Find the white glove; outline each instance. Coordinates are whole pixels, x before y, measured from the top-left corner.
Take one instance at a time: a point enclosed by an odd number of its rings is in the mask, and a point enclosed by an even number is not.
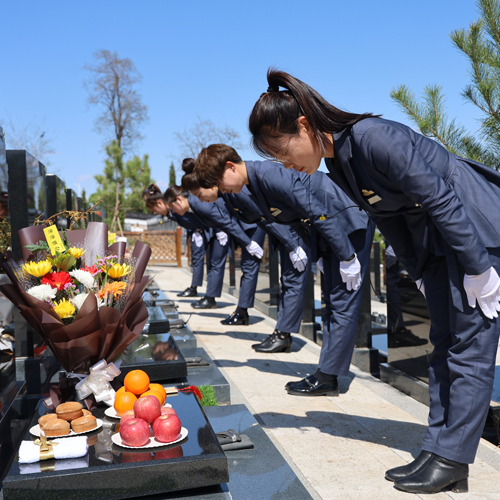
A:
[[[246,246],[246,250],[253,256],[258,257],[256,258],[261,259],[263,255],[263,250],[260,246],[259,244],[252,240],[250,244]]]
[[[497,318],[500,310],[500,277],[494,268],[490,267],[487,271],[479,275],[469,275],[465,274],[463,284],[466,293],[469,306],[475,308],[476,304],[476,300],[485,316],[490,319]]]
[[[197,247],[201,247],[203,243],[203,238],[201,234],[197,232],[194,232],[192,235],[192,242],[194,242]]]
[[[321,273],[324,274],[324,270],[323,259],[324,258],[320,257],[317,262],[317,266]]]
[[[344,261],[340,262],[340,272],[343,282],[346,283],[347,290],[357,290],[361,283],[361,266],[359,261],[356,255],[353,259],[349,261]]]
[[[416,279],[415,283],[419,291],[423,294],[423,295],[425,299],[425,289],[423,280],[422,278],[417,280]]]
[[[299,246],[294,250],[289,253],[290,259],[295,269],[302,273],[306,268],[308,259],[307,255],[303,249]]]
[[[228,237],[226,233],[221,231],[216,233],[216,236],[221,246],[225,246],[226,245],[228,241]]]

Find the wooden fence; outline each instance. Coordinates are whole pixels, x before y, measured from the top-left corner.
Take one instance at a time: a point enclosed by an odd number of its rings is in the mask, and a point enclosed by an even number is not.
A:
[[[161,264],[165,263],[172,264],[177,264],[177,267],[181,267],[181,229],[179,226],[176,230],[162,231],[155,231],[133,232],[131,231],[123,232],[123,236],[127,237],[129,246],[134,246],[135,241],[139,240],[149,245],[152,249],[152,254],[150,260],[151,264]]]

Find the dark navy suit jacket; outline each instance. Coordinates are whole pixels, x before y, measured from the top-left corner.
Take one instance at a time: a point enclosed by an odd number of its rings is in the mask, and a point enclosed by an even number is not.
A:
[[[476,162],[463,159],[450,153],[435,141],[419,134],[403,124],[378,118],[368,118],[333,136],[334,142],[335,158],[326,161],[332,179],[357,203],[370,214],[414,279],[420,278],[422,268],[429,252],[439,255],[444,253],[449,245],[468,274],[476,275],[486,271],[491,265],[486,248],[500,247],[500,174]]]
[[[307,241],[307,235],[303,233],[313,225],[322,236],[328,245],[340,260],[346,260],[356,252],[348,237],[354,231],[367,228],[368,218],[345,194],[339,187],[329,180],[326,174],[318,172],[311,176],[291,170],[284,169],[283,165],[269,161],[246,161],[246,166],[249,182],[248,186],[256,203],[266,218],[271,221],[283,224],[289,224]]]
[[[182,216],[173,212],[172,210],[169,210],[169,217],[177,222],[181,226],[188,230],[188,234],[194,232],[192,231],[197,231],[201,233],[204,233],[207,240],[210,240],[213,235],[213,229],[205,226],[201,223],[200,219],[193,213],[188,211]]]
[[[216,202],[212,203],[206,202],[202,202],[196,197],[190,194],[188,197],[189,206],[193,212],[205,226],[219,229],[234,237],[240,245],[247,246],[253,241],[246,231],[256,230],[256,224],[243,226],[238,221],[230,216],[223,200],[219,198]]]
[[[223,193],[222,197],[228,209],[230,214],[234,214],[239,220],[248,223],[253,223],[258,225],[265,231],[277,239],[290,252],[295,250],[304,243],[299,238],[296,232],[289,226],[271,222],[265,218],[257,205],[252,198],[252,195],[245,185],[240,193]]]

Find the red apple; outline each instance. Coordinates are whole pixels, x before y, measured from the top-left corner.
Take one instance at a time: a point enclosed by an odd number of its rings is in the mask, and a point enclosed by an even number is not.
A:
[[[168,450],[156,451],[154,453],[154,460],[167,459],[183,457],[183,450],[182,445],[180,445],[172,448],[166,449]]]
[[[122,424],[126,421],[132,418],[136,418],[134,412],[134,410],[128,410],[121,416],[120,423]]]
[[[174,441],[178,438],[182,427],[180,419],[175,415],[162,415],[155,420],[153,424],[153,431],[157,440],[166,443]]]
[[[149,424],[152,424],[161,414],[161,405],[158,399],[154,396],[144,396],[146,397],[138,398],[135,402],[133,408],[134,413],[137,418],[141,418]]]
[[[162,407],[161,410],[161,415],[177,415],[176,411],[171,407]]]
[[[150,435],[150,431],[148,423],[142,419],[138,418],[134,418],[126,421],[120,425],[120,435],[124,444],[133,447],[140,447],[145,445],[149,441]]]

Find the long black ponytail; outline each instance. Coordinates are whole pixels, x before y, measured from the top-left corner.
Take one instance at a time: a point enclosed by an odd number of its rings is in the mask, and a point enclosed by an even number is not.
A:
[[[256,152],[265,157],[273,156],[279,149],[278,139],[288,135],[298,134],[298,120],[299,116],[305,116],[320,147],[325,153],[331,145],[325,134],[334,134],[366,118],[381,115],[374,115],[370,113],[356,114],[343,111],[330,104],[315,90],[300,80],[287,73],[270,67],[267,73],[268,91],[262,94],[254,106],[249,119],[249,128],[252,135],[252,145]],[[280,87],[284,89],[280,91]]]

